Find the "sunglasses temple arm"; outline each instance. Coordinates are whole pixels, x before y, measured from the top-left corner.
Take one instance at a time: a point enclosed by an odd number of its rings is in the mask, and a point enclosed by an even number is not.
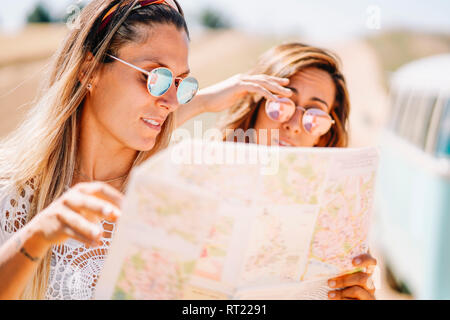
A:
[[[112,55],[107,54],[109,55],[108,56],[130,67],[147,75],[148,77],[150,74],[151,73],[134,65],[127,62]]]

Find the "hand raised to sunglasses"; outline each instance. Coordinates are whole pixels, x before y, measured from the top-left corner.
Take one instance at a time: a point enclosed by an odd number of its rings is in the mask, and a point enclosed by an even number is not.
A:
[[[289,85],[289,79],[270,76],[261,74],[262,75],[253,75],[239,74],[202,90],[202,94],[206,97],[204,106],[206,111],[211,112],[219,112],[234,104],[247,95],[250,94],[258,98],[264,97],[264,98],[272,100],[277,99],[277,96],[289,97],[292,95],[292,91],[282,86]]]
[[[259,75],[237,74],[223,81],[200,90],[195,98],[184,107],[177,110],[178,125],[180,125],[189,119],[203,112],[220,112],[229,108],[238,102],[247,95],[251,94],[256,101],[262,97],[267,99],[276,100],[277,96],[288,97],[292,96],[292,91],[284,87],[289,84],[289,79],[265,75],[263,74]]]

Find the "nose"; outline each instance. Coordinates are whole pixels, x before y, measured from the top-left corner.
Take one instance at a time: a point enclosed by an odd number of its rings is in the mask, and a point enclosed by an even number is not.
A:
[[[299,134],[302,130],[301,120],[303,115],[303,112],[300,108],[296,108],[296,110],[293,116],[287,121],[282,124],[282,127],[284,130],[292,132],[294,134]]]
[[[177,91],[176,87],[174,83],[172,83],[172,84],[168,91],[160,97],[159,98],[157,102],[158,106],[159,106],[165,109],[170,113],[170,112],[174,112],[179,106],[177,95]]]

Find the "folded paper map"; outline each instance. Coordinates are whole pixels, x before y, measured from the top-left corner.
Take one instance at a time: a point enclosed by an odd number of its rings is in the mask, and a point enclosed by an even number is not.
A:
[[[378,158],[377,148],[304,148],[272,147],[226,142],[208,142],[186,140],[159,153],[134,170],[126,194],[121,217],[94,295],[98,299],[327,299],[327,279],[342,274],[358,271],[351,263],[351,259],[368,251],[368,236]]]

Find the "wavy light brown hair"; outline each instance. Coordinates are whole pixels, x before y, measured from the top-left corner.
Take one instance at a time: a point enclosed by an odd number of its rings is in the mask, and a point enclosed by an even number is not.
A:
[[[331,109],[330,114],[336,123],[331,128],[328,133],[320,137],[317,147],[347,147],[348,143],[348,120],[350,108],[349,96],[346,84],[345,79],[340,70],[340,62],[337,56],[329,51],[299,43],[286,43],[273,48],[261,56],[256,66],[248,73],[252,75],[263,74],[285,78],[290,78],[300,71],[305,69],[314,67],[325,71],[329,73],[336,87],[336,93],[335,102]],[[256,102],[250,93],[238,103],[230,108],[227,113],[220,121],[220,127],[223,133],[223,139],[227,141],[226,130],[234,130],[241,129],[244,131],[254,128],[259,108],[264,100],[261,98]]]
[[[88,54],[92,53],[94,58],[85,75],[86,80],[105,63],[112,62],[106,58],[106,54],[116,54],[121,47],[128,43],[141,41],[144,33],[140,31],[141,26],[150,27],[155,24],[172,24],[179,30],[183,30],[189,35],[182,9],[177,2],[178,11],[165,4],[150,5],[133,11],[138,1],[92,0],[81,12],[78,22],[79,27],[71,30],[54,56],[43,84],[41,96],[27,114],[25,121],[13,132],[0,142],[0,196],[6,196],[12,192],[17,191],[29,181],[34,178],[36,192],[27,215],[27,222],[63,194],[67,186],[71,186],[75,168],[78,149],[79,124],[84,100],[87,93],[86,87],[82,85],[79,79]],[[45,297],[50,269],[51,251],[50,249],[21,296],[25,299],[41,299]],[[174,127],[174,115],[170,114],[166,120],[152,150],[138,152],[132,168],[140,164],[152,155],[167,146]],[[115,4],[121,4],[106,28],[99,30],[102,18]]]

